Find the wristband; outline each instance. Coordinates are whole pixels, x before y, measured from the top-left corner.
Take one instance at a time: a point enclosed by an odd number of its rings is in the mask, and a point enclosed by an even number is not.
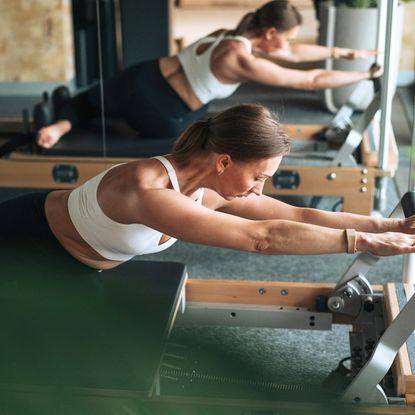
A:
[[[355,229],[346,229],[345,232],[346,239],[347,245],[347,253],[352,254],[356,253],[357,249],[356,248],[356,233]]]

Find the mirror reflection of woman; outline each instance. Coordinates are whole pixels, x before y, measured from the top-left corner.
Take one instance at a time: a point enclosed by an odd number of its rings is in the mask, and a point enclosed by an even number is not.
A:
[[[121,117],[143,137],[175,137],[191,123],[203,116],[210,101],[229,97],[243,82],[251,81],[266,85],[311,90],[339,87],[380,76],[383,68],[375,67],[365,71],[345,71],[318,69],[304,70],[285,68],[273,62],[273,58],[289,62],[303,62],[329,59],[366,59],[376,55],[377,50],[360,50],[291,43],[297,36],[303,20],[297,9],[286,0],[275,0],[244,16],[234,30],[218,30],[183,49],[176,55],[140,63],[126,69],[104,82],[105,114],[109,117]],[[76,126],[99,114],[100,107],[99,86],[91,90],[66,101],[61,107],[54,123],[39,130],[37,142],[42,147],[49,148],[56,144],[62,136]]]

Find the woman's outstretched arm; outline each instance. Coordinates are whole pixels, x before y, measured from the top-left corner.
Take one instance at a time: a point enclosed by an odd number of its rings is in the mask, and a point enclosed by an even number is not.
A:
[[[277,50],[267,55],[260,52],[255,54],[261,57],[267,57],[284,61],[296,63],[303,62],[312,62],[330,59],[346,59],[350,60],[361,59],[367,59],[375,56],[379,53],[378,49],[356,49],[336,47],[329,47],[318,45],[308,44],[292,43],[288,50],[282,49]]]
[[[401,232],[411,234],[415,234],[415,216],[406,219],[394,218],[380,218],[344,212],[331,212],[319,209],[295,207],[265,195],[257,196],[253,194],[248,197],[243,199],[237,199],[231,202],[225,202],[220,210],[228,213],[255,220],[258,219],[282,219],[332,228],[341,229],[353,228],[359,231],[372,233],[393,232]]]
[[[340,87],[361,81],[376,78],[382,75],[383,69],[377,66],[371,68],[366,71],[344,71],[319,69],[301,70],[285,68],[266,59],[257,57],[241,50],[234,62],[230,63],[233,72],[239,79],[252,81],[273,86],[280,86],[298,89],[315,90]]]
[[[348,244],[346,234],[344,229],[333,228],[283,219],[253,220],[227,213],[213,210],[207,207],[198,205],[192,200],[169,189],[150,189],[140,191],[137,213],[137,221],[165,234],[188,242],[272,255],[285,254],[298,254],[302,255],[315,254],[344,253],[348,251]],[[379,234],[363,232],[356,232],[356,250],[370,252],[376,255],[391,255],[415,252],[415,236],[392,232]],[[153,206],[166,206],[162,213]]]

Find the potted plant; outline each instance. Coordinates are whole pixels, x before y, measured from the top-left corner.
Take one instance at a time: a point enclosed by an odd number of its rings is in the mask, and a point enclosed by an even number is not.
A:
[[[377,47],[377,39],[378,5],[376,0],[336,0],[334,1],[323,1],[319,6],[320,29],[319,34],[319,43],[324,45],[358,49],[371,49]],[[399,67],[400,47],[402,35],[403,19],[403,8],[399,4],[397,12],[398,21],[392,42],[392,78],[396,81]],[[328,109],[334,112],[345,103],[356,85],[351,85],[344,87],[324,91],[324,100]],[[374,61],[360,60],[327,60],[324,65],[327,69],[350,70],[367,70]],[[365,85],[360,106],[362,110],[369,104],[373,96],[373,87],[371,81],[363,81]]]

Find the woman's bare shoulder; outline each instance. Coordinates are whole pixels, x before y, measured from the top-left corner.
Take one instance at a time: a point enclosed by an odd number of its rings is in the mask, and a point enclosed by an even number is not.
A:
[[[142,159],[129,162],[119,165],[110,170],[103,180],[109,184],[110,182],[122,184],[122,187],[138,190],[144,190],[154,188],[168,188],[170,181],[168,175],[164,166],[156,159],[149,158],[147,159]]]
[[[156,159],[152,158],[144,159],[138,161],[132,166],[135,179],[138,186],[143,189],[147,189],[156,188],[160,189],[165,188],[169,188],[170,184],[170,180],[166,169],[162,163]]]
[[[246,45],[242,42],[236,39],[228,38],[230,39],[225,38],[217,46],[213,54],[213,59],[220,59],[221,63],[227,65],[231,64],[233,62],[238,62],[241,60],[251,59],[254,57],[252,53],[246,49]]]

